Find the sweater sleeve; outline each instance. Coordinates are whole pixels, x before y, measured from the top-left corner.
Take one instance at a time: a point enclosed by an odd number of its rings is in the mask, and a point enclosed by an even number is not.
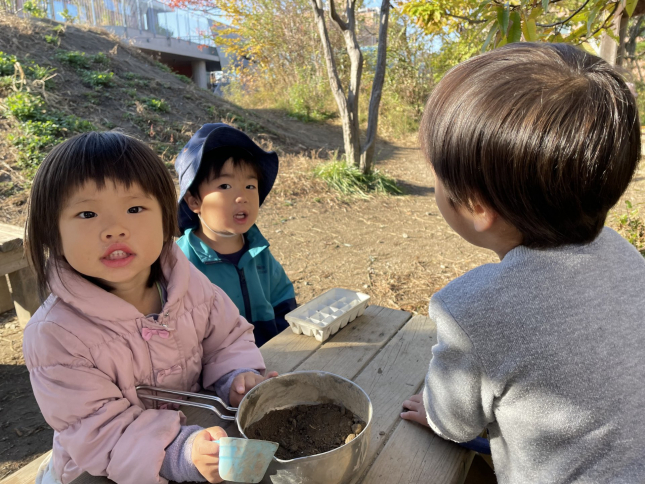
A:
[[[493,409],[494,392],[493,386],[484,369],[473,345],[468,336],[454,319],[439,297],[435,295],[430,301],[429,315],[437,325],[437,343],[432,349],[433,356],[427,373],[423,397],[429,424],[438,435],[457,442],[465,442],[473,439],[481,433],[488,424],[494,420]]]
[[[213,385],[224,376],[233,371],[244,368],[254,369],[263,374],[265,369],[264,361],[254,339],[253,332],[253,326],[241,316],[238,309],[225,292],[216,286],[212,286],[216,291],[216,297],[212,307],[206,331],[202,342],[203,350],[203,387],[207,388]]]
[[[73,335],[53,323],[41,323],[27,328],[25,334],[24,351],[34,394],[45,419],[50,426],[58,432],[58,442],[80,468],[96,476],[105,476],[114,481],[123,484],[145,484],[166,482],[158,475],[164,458],[164,449],[176,438],[184,415],[177,411],[145,409],[129,401],[110,377],[95,367],[89,349]],[[41,353],[56,354],[56,362]],[[38,350],[47,346],[48,352]]]
[[[203,430],[201,426],[194,425],[192,426],[182,426],[180,431],[174,440],[166,450],[166,452],[160,473],[161,476],[170,481],[179,482],[206,482],[206,480],[197,469],[192,460],[192,446],[197,434]]]

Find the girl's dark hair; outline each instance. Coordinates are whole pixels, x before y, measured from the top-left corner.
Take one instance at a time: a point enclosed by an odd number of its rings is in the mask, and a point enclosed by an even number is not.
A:
[[[627,187],[637,166],[641,148],[639,119],[636,102],[624,80],[609,64],[597,57],[570,45],[517,43],[477,56],[455,67],[440,81],[427,102],[420,129],[420,138],[423,152],[454,205],[470,207],[474,200],[488,205],[519,230],[525,246],[543,248],[591,242],[602,230],[608,211],[618,200]]]
[[[143,142],[117,132],[90,132],[75,136],[56,146],[47,156],[37,171],[32,187],[28,208],[28,215],[25,233],[25,242],[27,254],[36,274],[40,297],[45,298],[48,291],[47,275],[50,270],[57,270],[56,260],[63,258],[59,219],[64,203],[73,192],[89,181],[93,181],[102,190],[108,180],[122,184],[127,188],[136,184],[159,202],[162,211],[164,243],[161,255],[152,265],[148,285],[163,279],[160,260],[171,252],[174,237],[178,232],[176,216],[177,197],[173,181],[166,167],[156,154]],[[92,278],[85,277],[106,290],[111,290]]]
[[[258,188],[263,183],[262,176],[262,170],[259,162],[254,158],[252,154],[242,148],[234,147],[221,147],[209,151],[203,154],[199,168],[193,181],[188,190],[194,197],[199,198],[199,188],[203,183],[219,177],[223,167],[229,159],[232,161],[234,168],[245,166],[251,168],[258,180]]]

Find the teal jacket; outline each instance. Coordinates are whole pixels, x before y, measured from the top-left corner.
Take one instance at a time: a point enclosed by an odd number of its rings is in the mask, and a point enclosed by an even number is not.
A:
[[[295,292],[292,284],[282,267],[272,255],[269,249],[269,243],[254,224],[245,235],[247,250],[239,261],[237,267],[230,262],[220,258],[219,254],[209,247],[193,233],[193,228],[186,229],[183,236],[176,241],[178,245],[190,261],[216,285],[223,289],[236,305],[243,316],[255,326],[254,332],[256,344],[260,346],[289,326],[283,316],[296,307]]]

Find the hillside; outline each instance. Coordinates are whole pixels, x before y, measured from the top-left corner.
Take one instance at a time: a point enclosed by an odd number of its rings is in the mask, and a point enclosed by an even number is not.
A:
[[[170,165],[180,148],[203,123],[223,121],[242,129],[264,144],[283,151],[298,151],[310,146],[309,138],[298,134],[273,116],[246,111],[196,86],[186,77],[174,74],[165,66],[104,31],[43,20],[26,20],[0,13],[0,203],[2,207],[0,222],[21,225],[29,181],[39,163],[52,146],[74,133],[91,129],[105,130],[118,129],[145,141]],[[21,65],[15,69],[15,60]]]

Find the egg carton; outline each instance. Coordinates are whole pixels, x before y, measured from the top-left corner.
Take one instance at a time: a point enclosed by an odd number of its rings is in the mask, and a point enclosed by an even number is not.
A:
[[[340,288],[335,288],[326,292],[287,314],[285,317],[294,333],[314,336],[316,340],[323,342],[357,317],[363,314],[371,296],[362,293]]]

